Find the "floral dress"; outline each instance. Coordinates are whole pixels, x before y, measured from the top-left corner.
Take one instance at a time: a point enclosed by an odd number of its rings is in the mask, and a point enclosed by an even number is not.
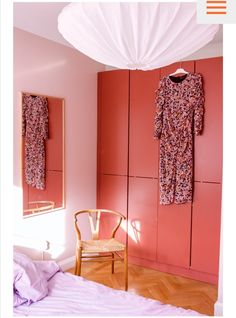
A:
[[[45,187],[45,140],[48,136],[48,107],[47,98],[42,96],[34,96],[26,94],[23,94],[22,113],[22,134],[25,138],[25,175],[26,183],[30,185],[35,188],[43,190]]]
[[[192,201],[193,179],[193,134],[197,135],[201,133],[203,126],[204,100],[204,95],[201,75],[197,73],[189,73],[179,77],[169,76],[163,77],[160,81],[160,85],[156,92],[156,105],[155,126],[154,137],[160,139],[160,164],[159,168],[160,184],[160,204],[183,203]]]

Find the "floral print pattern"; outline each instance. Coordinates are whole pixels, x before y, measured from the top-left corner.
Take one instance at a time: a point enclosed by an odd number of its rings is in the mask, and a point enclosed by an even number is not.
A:
[[[154,137],[160,139],[160,164],[159,168],[160,184],[160,204],[183,203],[192,201],[193,175],[193,134],[197,135],[201,133],[203,126],[204,102],[204,95],[201,74],[195,73],[189,73],[179,77],[169,76],[163,77],[160,81],[160,85],[156,92],[156,105],[155,126]]]
[[[27,94],[23,94],[22,107],[22,134],[25,138],[25,177],[26,183],[30,185],[35,188],[43,190],[45,187],[45,139],[48,138],[48,105],[47,98],[42,96],[34,96]]]

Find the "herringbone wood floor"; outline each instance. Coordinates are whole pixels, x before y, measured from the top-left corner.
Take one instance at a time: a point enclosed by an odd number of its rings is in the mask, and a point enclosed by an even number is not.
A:
[[[129,264],[129,284],[128,291],[140,295],[166,303],[185,308],[195,310],[203,314],[213,316],[214,314],[214,304],[217,299],[217,286],[202,282],[174,275],[161,272],[135,265]],[[111,274],[111,263],[93,262],[82,263],[82,276],[90,280],[95,281],[116,289],[124,289],[123,263],[116,262],[115,267],[115,273]],[[73,268],[69,272],[73,273]]]

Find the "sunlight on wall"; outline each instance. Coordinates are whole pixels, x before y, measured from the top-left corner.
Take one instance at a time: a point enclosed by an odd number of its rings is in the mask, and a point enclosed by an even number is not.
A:
[[[17,228],[17,232],[14,236],[14,245],[28,248],[32,248],[39,251],[46,251],[46,258],[53,259],[59,259],[63,256],[67,249],[68,242],[66,233],[67,233],[66,225],[67,221],[67,218],[64,211],[53,212],[35,216],[28,218],[24,219],[22,213],[22,208],[19,212],[19,217],[17,221],[15,219],[15,224]],[[73,246],[74,244],[73,240],[71,240],[69,245]]]
[[[55,259],[56,259],[62,255],[66,249],[66,245],[65,244],[63,245],[55,244],[51,243],[50,245],[49,243],[49,250],[47,252],[50,256],[50,258]]]
[[[27,248],[31,248],[40,251],[47,251],[47,255],[51,258],[56,259],[62,255],[66,251],[67,239],[67,224],[67,216],[65,210],[61,210],[53,212],[26,218],[23,218],[23,192],[21,186],[14,186],[14,218],[13,216],[15,230],[14,231],[13,245]],[[71,241],[72,246],[73,245],[74,241]]]
[[[140,220],[129,220],[128,223],[128,235],[137,245],[140,241],[141,237],[141,224]],[[125,232],[126,230],[126,223],[122,223],[121,226],[121,227]]]
[[[28,76],[32,74],[35,75],[35,73],[45,73],[45,71],[51,71],[54,69],[58,69],[58,68],[63,66],[67,63],[66,60],[60,60],[55,62],[55,61],[50,63],[46,65],[44,64],[40,66],[18,72],[15,72],[14,76],[16,80],[18,77],[27,76]]]
[[[49,247],[49,242],[48,242],[45,240],[33,239],[28,237],[20,236],[15,235],[13,239],[13,244],[17,246],[25,247],[29,248],[33,248],[40,251],[44,251],[48,249]]]
[[[14,226],[16,226],[18,222],[20,222],[22,218],[23,214],[23,191],[22,187],[14,185],[13,194],[14,199],[13,202],[13,212],[14,210],[13,217]]]

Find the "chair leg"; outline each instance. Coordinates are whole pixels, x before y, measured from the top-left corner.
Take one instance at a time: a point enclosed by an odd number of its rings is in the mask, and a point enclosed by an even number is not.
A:
[[[114,253],[112,253],[112,259],[111,264],[112,262],[111,267],[111,271],[113,275],[114,271]]]
[[[78,263],[77,258],[77,249],[76,252],[76,257],[75,264],[74,275],[77,275],[77,261]]]
[[[124,255],[124,270],[125,274],[124,272],[125,280],[125,291],[129,290],[128,289],[128,252],[127,248],[125,248]]]
[[[81,260],[82,252],[80,248],[77,248],[76,253],[76,260],[75,275],[76,275],[80,276],[81,274]]]

